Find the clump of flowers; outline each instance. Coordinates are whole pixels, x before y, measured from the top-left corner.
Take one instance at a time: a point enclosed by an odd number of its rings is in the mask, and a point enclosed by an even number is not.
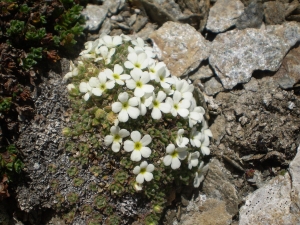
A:
[[[134,40],[127,36],[116,36],[112,37],[105,35],[94,41],[87,42],[84,50],[80,53],[81,57],[76,68],[72,62],[69,73],[65,76],[65,80],[70,79],[72,83],[68,85],[68,90],[72,99],[76,100],[73,106],[81,113],[91,112],[85,117],[88,125],[68,130],[68,135],[73,136],[100,130],[100,146],[105,149],[104,154],[109,154],[115,156],[120,171],[125,171],[131,177],[130,182],[121,181],[122,188],[135,191],[144,194],[157,207],[162,207],[166,205],[168,192],[178,185],[193,185],[198,188],[204,176],[202,156],[210,154],[209,145],[209,140],[212,135],[204,118],[204,108],[197,104],[197,98],[193,95],[194,87],[189,81],[181,79],[172,75],[165,64],[157,60],[152,48],[147,45],[140,37]],[[149,214],[148,221],[153,221],[156,216]],[[154,210],[153,214],[158,215],[162,210]]]

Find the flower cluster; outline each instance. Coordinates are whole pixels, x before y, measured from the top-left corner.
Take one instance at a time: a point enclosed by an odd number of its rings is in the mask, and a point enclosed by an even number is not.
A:
[[[133,163],[137,163],[131,172],[136,175],[134,186],[137,190],[141,190],[144,181],[150,182],[154,177],[153,172],[163,164],[165,169],[181,173],[178,169],[183,166],[194,174],[194,186],[198,187],[203,178],[200,171],[203,166],[203,162],[200,157],[210,154],[209,145],[211,133],[204,118],[205,111],[203,107],[197,105],[197,101],[193,95],[194,87],[188,80],[184,80],[172,75],[165,64],[157,60],[154,51],[140,38],[133,40],[127,36],[112,36],[105,35],[94,41],[90,41],[85,44],[85,49],[80,53],[81,59],[77,67],[84,67],[86,62],[93,63],[97,69],[90,69],[94,71],[99,70],[96,75],[86,76],[77,83],[68,85],[68,90],[78,89],[85,102],[97,102],[101,98],[106,115],[113,113],[113,123],[108,132],[104,131],[104,144],[111,147],[112,152],[117,153],[121,151],[125,154],[131,153],[130,159]],[[64,79],[77,76],[80,70],[72,63],[69,72]],[[162,136],[168,134],[169,136]]]

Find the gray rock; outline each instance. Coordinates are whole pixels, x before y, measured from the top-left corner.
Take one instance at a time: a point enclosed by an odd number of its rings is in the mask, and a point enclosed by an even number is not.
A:
[[[194,27],[195,29],[199,29],[200,32],[202,32],[206,25],[209,12],[211,6],[210,1],[211,0],[177,0],[176,3],[180,6],[181,10],[184,14],[191,15],[190,21],[185,21]],[[198,21],[191,21],[192,17],[194,19],[198,19]],[[184,22],[184,19],[180,19],[181,22]],[[191,24],[194,23],[195,25]]]
[[[135,32],[137,32],[141,30],[147,23],[148,22],[148,18],[144,16],[140,15],[138,15],[134,24],[132,27]]]
[[[137,14],[132,14],[126,21],[129,26],[131,26],[135,23],[137,18]]]
[[[220,144],[221,139],[223,138],[226,133],[225,129],[226,125],[226,120],[224,116],[225,115],[218,115],[214,122],[210,127],[210,129],[213,135],[213,139],[216,145]]]
[[[200,206],[197,207],[199,207],[201,211],[197,211],[190,213],[181,219],[180,224],[183,225],[208,224],[215,224],[226,225],[230,225],[232,221],[232,217],[226,210],[226,202],[215,199],[209,198]]]
[[[244,83],[249,81],[254,70],[265,70],[276,71],[279,67],[283,58],[290,48],[296,44],[296,42],[300,40],[300,25],[294,21],[283,25],[276,25],[268,26],[264,29],[256,29],[234,30],[218,35],[212,44],[211,54],[209,58],[209,62],[212,67],[226,89],[231,89],[236,85],[240,83]]]
[[[210,43],[204,39],[204,37],[192,27],[187,24],[183,24],[172,22],[167,22],[159,29],[151,34],[150,37],[153,41],[154,45],[158,52],[158,58],[166,63],[167,66],[173,75],[178,76],[185,75],[192,71],[200,65],[201,61],[205,60],[209,56],[210,48]]]
[[[145,0],[141,0],[141,1],[146,12],[150,19],[160,25],[168,21],[177,21],[180,16],[181,18],[182,14],[182,13],[178,5],[179,4],[176,4],[174,0],[153,0],[149,1]]]
[[[289,172],[291,176],[292,182],[292,190],[291,197],[294,204],[297,205],[298,211],[299,214],[300,212],[300,145],[299,145],[297,150],[297,154],[294,159],[290,164],[289,168]]]
[[[292,88],[295,84],[300,82],[300,47],[296,47],[298,48],[293,49],[285,56],[279,69],[274,76],[274,78],[282,89],[287,89]]]
[[[234,215],[238,212],[238,199],[237,192],[234,186],[228,177],[229,171],[227,171],[217,159],[212,159],[210,163],[209,164],[209,170],[205,179],[203,183],[203,191],[207,196],[209,198],[213,198],[222,201],[224,201],[226,206],[226,210],[229,214],[233,216]]]
[[[105,19],[108,12],[107,8],[101,6],[88,4],[85,9],[84,8],[81,14],[85,17],[86,21],[84,28],[89,30],[90,31],[94,31],[98,30],[102,23]]]
[[[287,173],[283,176],[279,175],[271,180],[265,185],[257,190],[246,197],[245,201],[245,205],[241,207],[240,212],[240,218],[239,225],[261,224],[272,225],[281,225],[300,224],[300,219],[299,214],[300,200],[299,196],[300,192],[300,147],[299,145],[297,155],[291,163],[289,169],[291,176]]]
[[[220,91],[224,91],[225,90],[222,85],[216,78],[212,77],[211,79],[206,82],[205,81],[204,88],[205,92],[207,95],[211,95],[212,96],[220,92]]]
[[[254,1],[253,0],[245,9],[243,14],[237,19],[236,26],[238,29],[253,28],[259,28],[261,25],[263,20],[264,14],[263,7],[261,3],[257,3]]]
[[[238,0],[218,0],[210,9],[206,27],[209,30],[216,33],[222,32],[226,30],[235,25],[237,18],[242,14],[244,10],[244,6],[242,2]]]
[[[244,84],[244,89],[248,91],[256,92],[258,90],[259,86],[257,81],[253,76],[249,82]]]
[[[267,25],[282,24],[285,20],[285,12],[286,12],[284,4],[280,2],[276,1],[268,1],[270,2],[266,2],[263,4],[264,10],[265,22]]]
[[[118,10],[119,10],[124,7],[125,1],[126,0],[105,0],[103,4],[103,6],[109,10],[109,12],[113,14],[117,14]]]
[[[111,31],[111,23],[109,18],[106,18],[103,23],[100,29],[99,34],[109,34]]]
[[[136,36],[137,36],[143,39],[144,40],[150,39],[149,38],[150,34],[151,34],[156,30],[157,30],[158,25],[157,24],[147,23],[145,27],[136,34]]]
[[[209,65],[204,65],[206,66],[201,66],[195,73],[190,76],[189,75],[189,79],[194,80],[192,81],[200,79],[205,79],[209,78],[213,76],[213,72],[210,68]]]

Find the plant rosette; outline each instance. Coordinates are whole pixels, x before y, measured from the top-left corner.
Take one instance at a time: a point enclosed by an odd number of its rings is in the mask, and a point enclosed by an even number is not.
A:
[[[132,179],[130,185],[138,192],[143,192],[147,197],[151,196],[150,189],[158,191],[169,190],[175,185],[186,185],[193,184],[198,188],[205,174],[200,171],[203,165],[202,157],[210,154],[209,145],[211,133],[204,118],[205,111],[203,107],[197,104],[197,98],[193,96],[194,87],[189,80],[184,80],[172,75],[165,64],[157,59],[154,50],[150,47],[140,38],[133,40],[129,37],[124,35],[112,37],[104,34],[98,40],[86,42],[85,49],[80,54],[80,58],[77,67],[71,62],[70,71],[63,79],[69,80],[68,89],[71,97],[78,102],[77,107],[81,107],[86,111],[91,110],[96,112],[93,119],[94,125],[99,127],[101,131],[101,139],[106,147],[107,154],[115,155],[117,159],[125,160],[124,166],[120,162],[120,170],[125,170]],[[159,205],[166,203],[157,201]]]

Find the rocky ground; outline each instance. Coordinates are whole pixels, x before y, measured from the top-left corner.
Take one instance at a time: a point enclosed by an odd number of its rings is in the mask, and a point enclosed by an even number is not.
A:
[[[300,168],[300,146],[300,48],[298,44],[300,40],[300,2],[286,0],[257,2],[253,1],[223,0],[212,1],[206,0],[149,0],[117,1],[107,0],[88,5],[83,13],[88,19],[86,26],[86,40],[93,40],[103,33],[114,35],[126,34],[142,38],[153,44],[158,53],[158,57],[165,62],[173,75],[191,79],[197,88],[200,98],[207,103],[207,117],[213,136],[210,156],[205,159],[209,164],[209,170],[204,181],[198,190],[193,189],[179,190],[172,205],[167,209],[161,223],[190,225],[195,224],[279,224],[300,224]],[[44,73],[43,80],[34,94],[36,117],[31,121],[21,121],[19,141],[15,144],[22,152],[25,165],[24,176],[15,190],[11,190],[12,196],[0,203],[1,214],[0,221],[4,224],[67,224],[70,220],[70,216],[62,215],[66,212],[57,213],[57,197],[64,198],[72,193],[78,193],[80,197],[80,204],[89,204],[93,192],[87,191],[93,182],[103,182],[84,168],[78,168],[78,173],[86,182],[82,187],[73,186],[73,179],[67,171],[77,166],[70,159],[70,155],[64,148],[65,139],[61,134],[61,129],[68,125],[70,114],[66,88],[66,83],[62,83],[62,77],[69,71],[69,61],[63,58],[57,65],[49,67],[49,71]],[[136,204],[139,199],[126,198],[121,202],[111,202],[120,206],[120,214],[131,215],[138,214]],[[85,224],[87,215],[82,214],[74,217],[72,224]],[[67,200],[61,204],[67,208],[73,204]],[[132,224],[129,219],[121,224]]]

